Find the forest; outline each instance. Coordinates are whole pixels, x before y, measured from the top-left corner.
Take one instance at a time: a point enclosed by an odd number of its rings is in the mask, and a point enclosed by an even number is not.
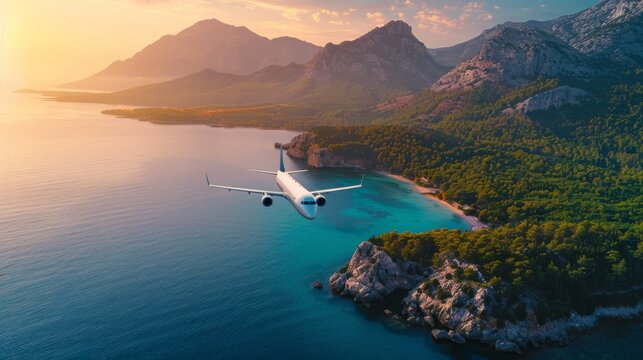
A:
[[[598,293],[640,288],[643,271],[643,220],[642,124],[643,84],[634,76],[632,81],[593,83],[594,101],[578,106],[524,116],[503,114],[502,110],[536,93],[559,86],[561,79],[548,79],[514,90],[487,87],[468,92],[434,95],[427,93],[416,105],[391,113],[377,124],[368,126],[319,127],[312,130],[320,146],[342,149],[342,156],[374,157],[382,169],[413,179],[424,178],[441,190],[441,197],[470,206],[468,211],[491,225],[490,229],[474,232],[435,230],[419,234],[389,233],[370,238],[394,257],[416,261],[429,267],[448,253],[480,266],[486,277],[486,285],[495,287],[507,302],[516,301],[518,293],[528,290],[538,295],[542,302],[537,308],[539,321],[565,316],[572,310],[590,312],[598,302]],[[432,113],[445,99],[463,104],[460,109],[437,119],[428,119],[421,114]],[[510,314],[506,318],[514,320],[521,317]]]

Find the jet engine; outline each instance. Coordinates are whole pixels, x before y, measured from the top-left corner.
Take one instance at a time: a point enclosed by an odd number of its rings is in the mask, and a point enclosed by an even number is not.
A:
[[[326,204],[326,198],[322,195],[318,195],[314,197],[314,198],[316,202],[317,206],[322,207]]]
[[[273,200],[271,196],[266,194],[261,198],[261,201],[262,205],[266,207],[270,207],[273,203]]]

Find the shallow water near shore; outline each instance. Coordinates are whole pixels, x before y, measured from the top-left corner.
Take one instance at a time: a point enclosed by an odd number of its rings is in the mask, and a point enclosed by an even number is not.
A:
[[[288,141],[296,132],[158,125],[99,114],[105,105],[44,102],[31,95],[12,94],[0,99],[0,348],[0,358],[206,358],[239,359],[275,357],[289,359],[399,358],[470,359],[494,357],[500,355],[480,345],[437,344],[427,336],[427,330],[407,327],[355,306],[351,301],[332,295],[326,286],[329,275],[348,261],[357,244],[373,235],[392,230],[422,231],[437,228],[467,229],[468,225],[459,217],[412,190],[409,185],[369,173],[361,190],[328,195],[328,203],[313,222],[303,219],[287,202],[277,198],[272,208],[261,207],[259,196],[213,190],[206,186],[204,172],[217,183],[277,190],[272,176],[247,172],[248,168],[272,170],[278,166],[278,152],[272,146],[275,141]],[[642,325],[629,323],[622,327],[609,324],[605,333],[600,329],[578,337],[570,347],[546,349],[528,354],[532,358],[629,358],[643,351],[639,336]],[[349,185],[360,181],[359,172],[316,170],[295,176],[310,189]],[[304,168],[303,163],[285,159],[288,169]],[[310,283],[320,279],[326,287],[315,291]]]

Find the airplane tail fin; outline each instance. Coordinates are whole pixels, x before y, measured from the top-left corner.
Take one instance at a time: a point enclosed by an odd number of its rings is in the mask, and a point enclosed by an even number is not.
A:
[[[283,145],[280,144],[280,166],[279,170],[282,172],[285,172],[285,169],[283,159]]]

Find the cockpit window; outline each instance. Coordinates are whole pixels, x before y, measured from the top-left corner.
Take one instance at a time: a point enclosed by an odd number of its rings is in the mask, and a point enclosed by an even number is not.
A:
[[[309,201],[301,201],[300,204],[303,205],[314,205],[317,203],[313,200]]]

